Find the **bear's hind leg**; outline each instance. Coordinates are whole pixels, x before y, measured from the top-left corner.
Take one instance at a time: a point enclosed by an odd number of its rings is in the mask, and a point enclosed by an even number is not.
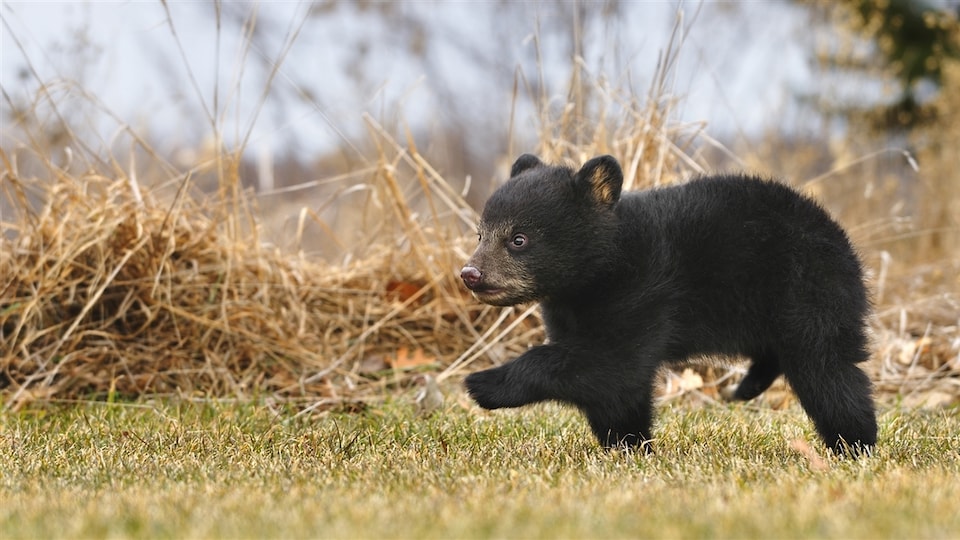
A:
[[[594,434],[602,446],[607,449],[642,449],[647,452],[652,451],[651,442],[652,405],[647,399],[627,407],[626,410],[617,410],[609,407],[581,407],[589,423]]]
[[[854,455],[869,453],[877,439],[877,428],[871,383],[865,372],[854,363],[834,356],[830,359],[818,358],[783,363],[785,375],[803,407],[814,423],[825,444],[836,453],[843,454],[849,451]]]
[[[754,355],[747,373],[734,390],[724,393],[724,397],[729,400],[748,401],[758,396],[770,387],[776,378],[782,374],[782,370],[778,358],[770,353],[762,355]]]

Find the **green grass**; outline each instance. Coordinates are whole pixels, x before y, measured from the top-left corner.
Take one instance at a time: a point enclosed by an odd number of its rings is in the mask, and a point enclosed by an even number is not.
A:
[[[599,450],[575,410],[549,405],[489,414],[448,400],[448,407],[429,418],[419,418],[405,402],[388,403],[361,414],[298,416],[291,410],[273,412],[263,404],[184,403],[88,404],[0,415],[0,529],[5,537],[471,537],[955,537],[960,536],[960,439],[960,415],[955,411],[926,412],[886,409],[881,416],[882,444],[873,458],[857,461],[826,456],[799,408],[780,412],[745,406],[661,407],[656,455],[629,455]],[[790,445],[797,440],[809,442],[826,466]]]

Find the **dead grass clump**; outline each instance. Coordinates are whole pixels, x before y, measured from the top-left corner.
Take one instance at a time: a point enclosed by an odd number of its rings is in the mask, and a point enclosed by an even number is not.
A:
[[[893,289],[888,300],[877,307],[874,319],[875,347],[874,377],[878,391],[885,395],[901,397],[908,405],[939,407],[960,402],[960,291],[960,258],[942,260],[934,265],[916,265],[906,275],[893,277],[887,286]]]
[[[325,403],[341,403],[380,394],[385,387],[407,384],[413,370],[424,365],[448,366],[480,339],[480,330],[513,323],[529,334],[534,324],[521,320],[530,314],[482,307],[465,298],[449,260],[457,254],[436,237],[438,230],[419,225],[405,205],[395,178],[398,163],[380,163],[372,182],[393,196],[395,220],[406,236],[368,250],[366,257],[341,265],[325,265],[264,247],[240,227],[240,207],[223,191],[215,204],[190,196],[186,177],[175,199],[163,201],[124,178],[61,174],[46,180],[20,178],[9,162],[3,177],[4,196],[18,208],[15,220],[3,223],[0,295],[0,389],[8,407],[21,407],[37,400],[130,397],[153,394],[247,397],[266,394],[288,399],[302,397]],[[504,355],[517,346],[502,338],[496,348]],[[44,201],[34,209],[28,200]]]

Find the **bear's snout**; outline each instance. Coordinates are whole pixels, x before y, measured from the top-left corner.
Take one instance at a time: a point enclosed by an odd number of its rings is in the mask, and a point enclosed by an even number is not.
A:
[[[467,266],[461,269],[460,276],[467,288],[471,290],[474,290],[481,286],[482,278],[482,273],[475,267],[471,266]]]

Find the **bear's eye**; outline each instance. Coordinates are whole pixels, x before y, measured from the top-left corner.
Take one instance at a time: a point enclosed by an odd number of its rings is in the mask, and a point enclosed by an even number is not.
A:
[[[528,239],[526,235],[521,233],[518,233],[513,236],[509,245],[511,249],[516,251],[521,250],[527,247],[528,243]]]

